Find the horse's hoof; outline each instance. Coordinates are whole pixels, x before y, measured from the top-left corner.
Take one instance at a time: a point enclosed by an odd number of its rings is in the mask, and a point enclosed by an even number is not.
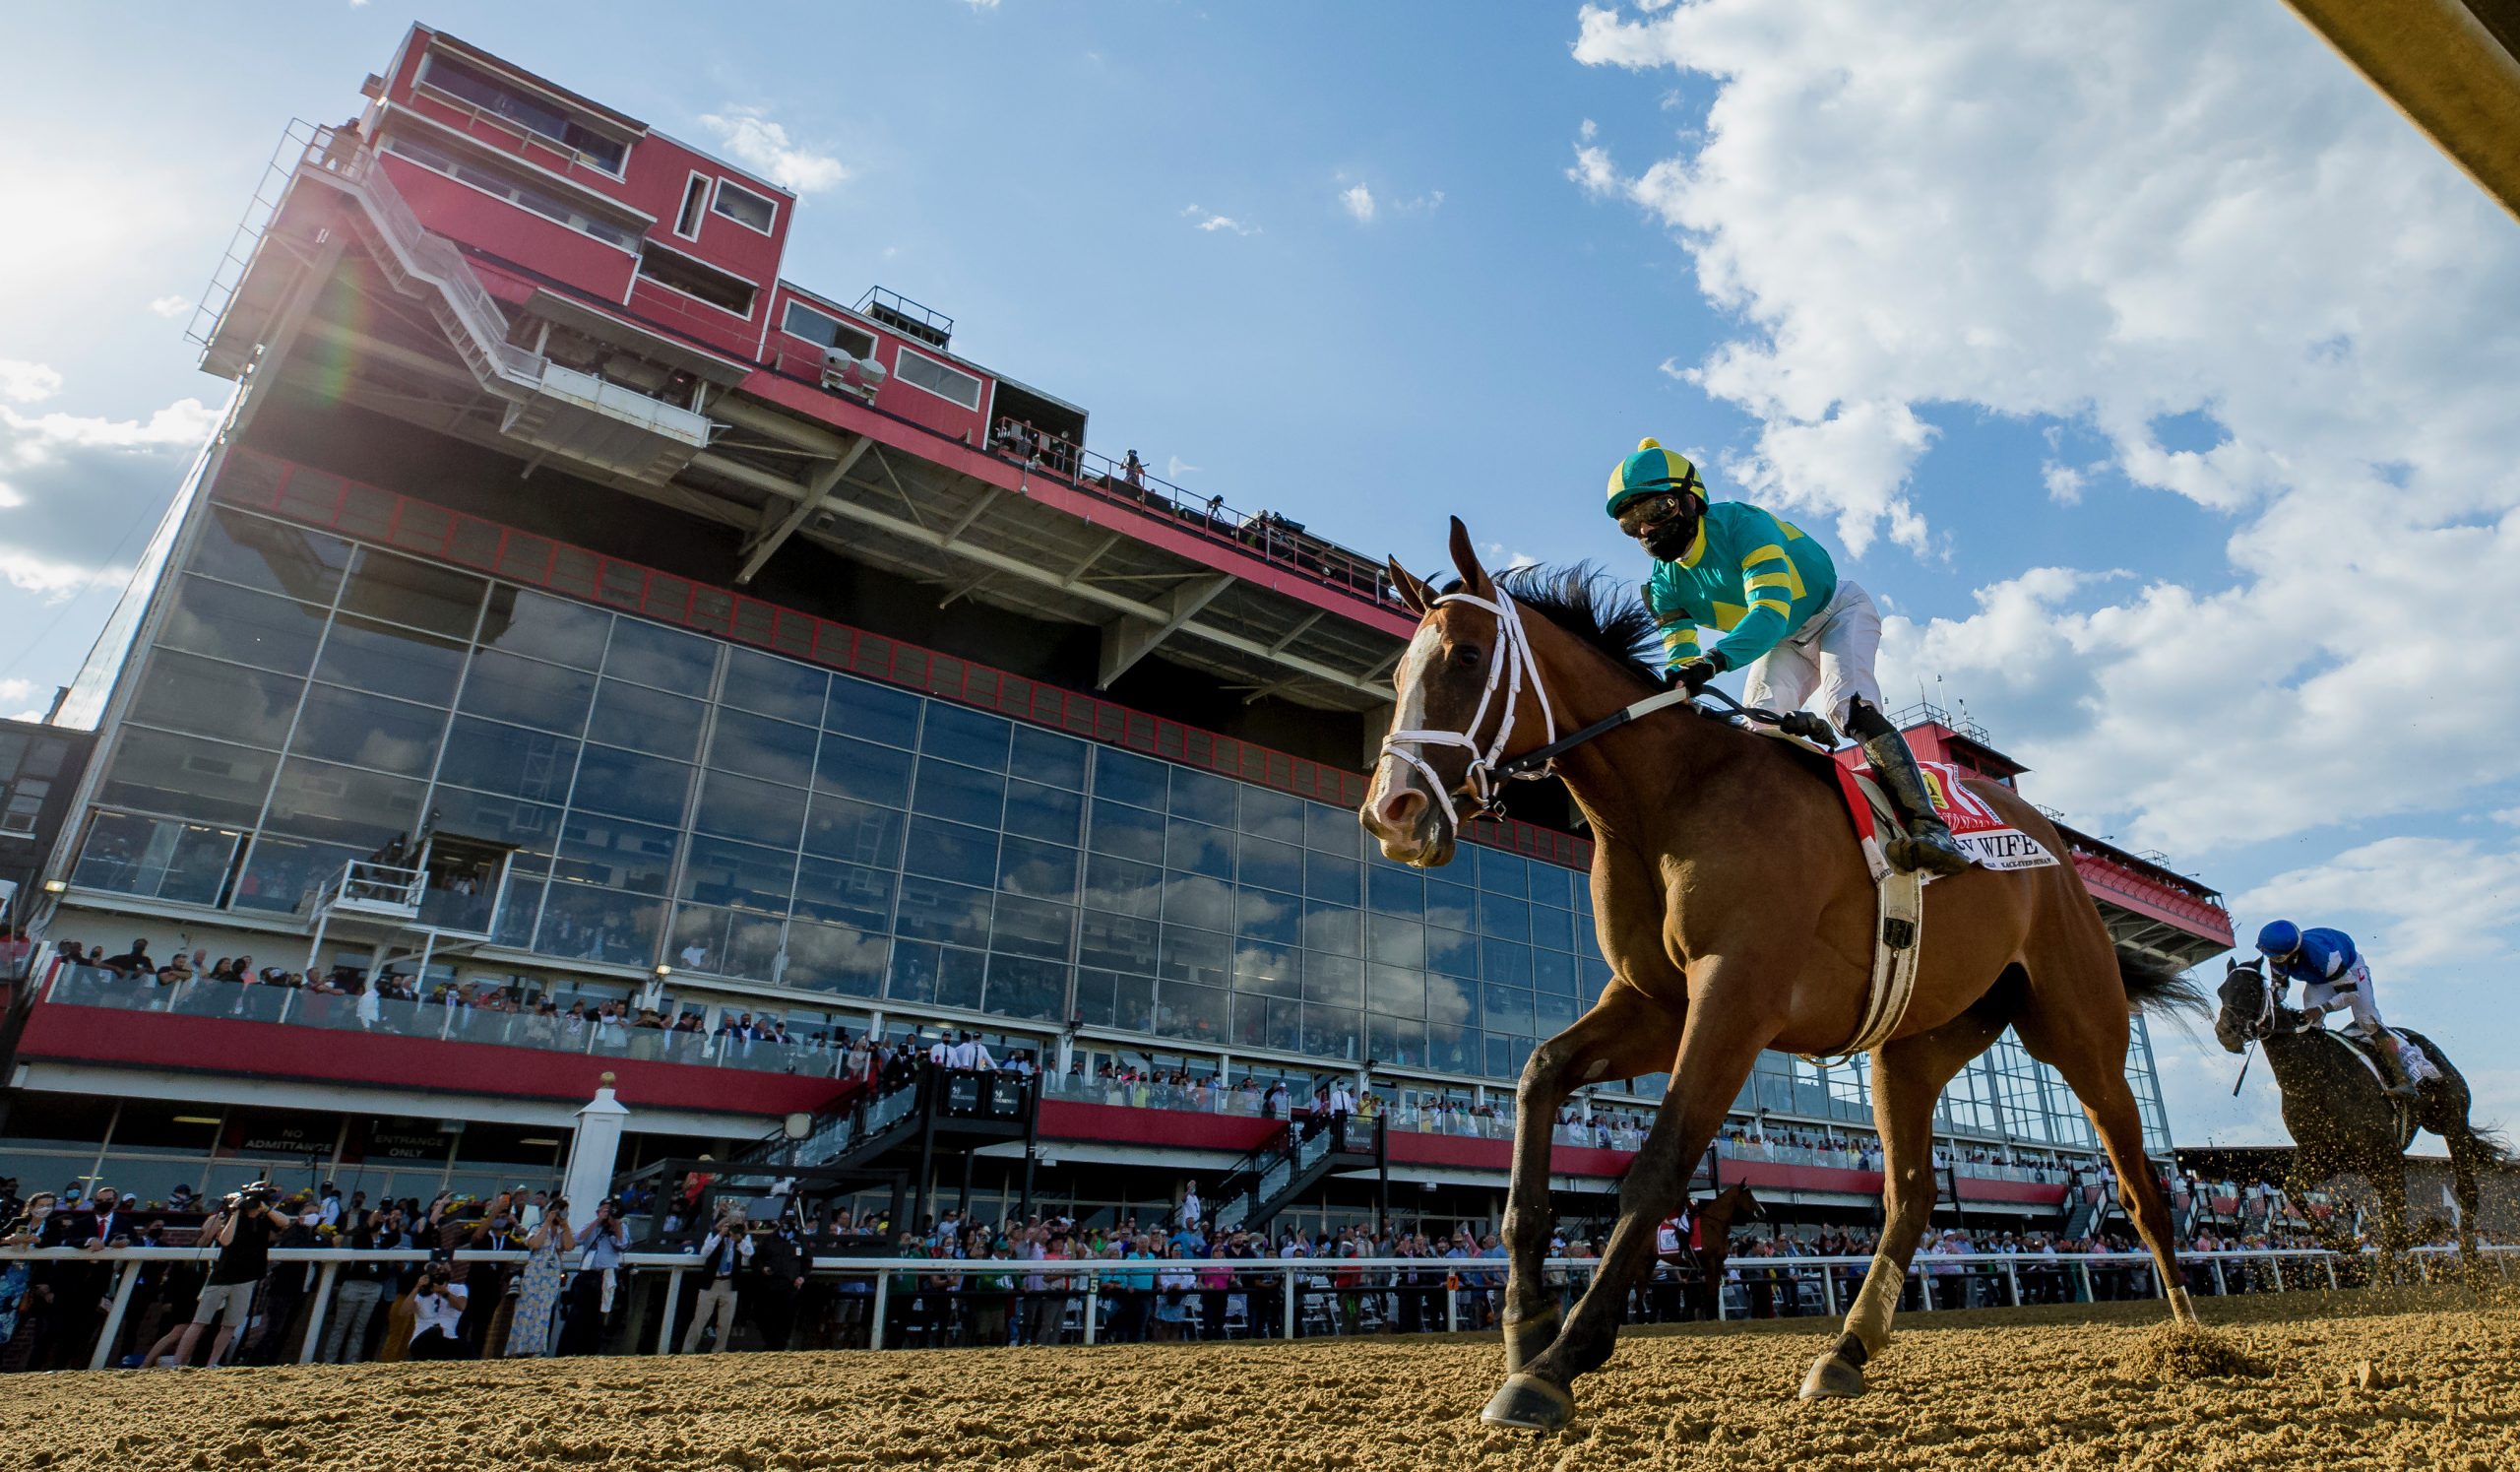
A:
[[[1569,1393],[1531,1374],[1512,1374],[1483,1409],[1480,1418],[1485,1426],[1544,1433],[1559,1431],[1572,1422],[1575,1405]]]
[[[1519,1372],[1554,1342],[1561,1321],[1559,1312],[1551,1308],[1545,1314],[1505,1324],[1503,1334],[1507,1371],[1510,1376]]]
[[[1815,1361],[1800,1387],[1799,1398],[1806,1401],[1821,1398],[1851,1398],[1863,1395],[1865,1388],[1862,1367],[1869,1355],[1858,1336],[1849,1333]]]

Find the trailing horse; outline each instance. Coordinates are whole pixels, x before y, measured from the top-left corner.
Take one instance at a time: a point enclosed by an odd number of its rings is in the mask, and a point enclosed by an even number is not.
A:
[[[1732,1233],[1737,1222],[1766,1220],[1766,1209],[1745,1184],[1733,1184],[1691,1206],[1691,1215],[1698,1236],[1707,1246],[1692,1248],[1683,1242],[1680,1251],[1687,1275],[1683,1286],[1690,1315],[1707,1319],[1719,1318],[1723,1283],[1728,1267]]]
[[[2431,1130],[2448,1144],[2457,1202],[2462,1265],[2473,1281],[2483,1269],[2476,1235],[2480,1169],[2507,1159],[2496,1138],[2470,1123],[2470,1087],[2436,1045],[2412,1031],[2398,1030],[2430,1062],[2437,1076],[2422,1083],[2413,1102],[2389,1094],[2375,1071],[2345,1038],[2276,1001],[2258,961],[2228,963],[2215,1024],[2216,1039],[2231,1053],[2241,1053],[2251,1041],[2262,1047],[2279,1088],[2283,1120],[2297,1146],[2286,1187],[2297,1196],[2341,1174],[2360,1174],[2380,1196],[2382,1278],[2395,1278],[2408,1243],[2405,1151],[2416,1128]]]
[[[1595,839],[1591,891],[1600,943],[1614,975],[1582,1019],[1534,1050],[1520,1081],[1517,1138],[1505,1224],[1510,1259],[1504,1325],[1508,1377],[1481,1414],[1490,1424],[1551,1431],[1574,1418],[1573,1382],[1610,1357],[1626,1293],[1653,1259],[1658,1224],[1683,1199],[1690,1164],[1705,1151],[1762,1048],[1827,1056],[1858,1038],[1868,1004],[1877,917],[1875,886],[1824,757],[1725,722],[1676,711],[1633,721],[1559,753],[1549,765],[1581,808]],[[2166,1196],[2144,1152],[2139,1117],[2124,1069],[2134,1008],[2202,1001],[2183,980],[2119,958],[2075,868],[2062,864],[1998,872],[1975,868],[1927,887],[1914,996],[1896,1033],[1872,1051],[1871,1088],[1884,1156],[1886,1228],[1841,1335],[1803,1380],[1804,1397],[1860,1394],[1865,1363],[1884,1349],[1908,1264],[1937,1196],[1930,1153],[1933,1103],[1953,1075],[2011,1026],[2031,1055],[2055,1066],[2083,1103],[2116,1166],[2121,1197],[2170,1285],[2181,1283]],[[1638,654],[1655,630],[1642,606],[1589,568],[1487,575],[1456,518],[1450,547],[1461,584],[1440,594],[1393,561],[1388,571],[1419,624],[1395,672],[1396,715],[1359,817],[1389,858],[1430,867],[1450,861],[1458,838],[1457,795],[1487,802],[1515,759],[1606,720],[1659,688]],[[1670,1087],[1620,1192],[1620,1215],[1592,1287],[1562,1320],[1540,1268],[1548,1238],[1549,1119],[1573,1089],[1666,1069]],[[2056,856],[2065,851],[2053,826],[2004,785],[1974,780],[1970,793]],[[2174,1317],[2194,1321],[2184,1289],[2171,1289]]]

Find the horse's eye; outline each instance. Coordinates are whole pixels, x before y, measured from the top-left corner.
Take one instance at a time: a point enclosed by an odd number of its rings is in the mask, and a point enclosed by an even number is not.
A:
[[[1452,656],[1453,665],[1466,669],[1477,669],[1482,664],[1484,656],[1483,651],[1474,646],[1463,646],[1456,649]]]

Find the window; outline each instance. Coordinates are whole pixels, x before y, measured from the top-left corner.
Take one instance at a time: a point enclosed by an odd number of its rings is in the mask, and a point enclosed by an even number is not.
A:
[[[674,224],[674,233],[686,239],[696,240],[699,235],[710,188],[708,176],[694,172],[688,179],[685,194]]]
[[[828,350],[842,351],[861,359],[872,355],[875,346],[874,337],[792,298],[787,305],[782,329],[788,334],[818,345]]]
[[[618,224],[590,215],[556,193],[440,148],[397,134],[385,139],[385,151],[623,250],[637,249],[637,234]]]
[[[982,384],[978,378],[905,347],[897,354],[896,376],[902,381],[973,410],[979,408]]]
[[[657,284],[741,317],[749,317],[753,309],[756,286],[682,254],[648,242],[642,249],[637,273]]]
[[[9,790],[5,806],[0,806],[0,834],[33,837],[37,830],[37,821],[51,785],[47,779],[22,778]]]
[[[713,212],[765,234],[772,232],[777,213],[776,202],[722,177],[718,182],[712,208]]]
[[[558,102],[461,60],[439,53],[429,55],[421,82],[543,138],[613,175],[621,175],[628,145],[575,119]]]

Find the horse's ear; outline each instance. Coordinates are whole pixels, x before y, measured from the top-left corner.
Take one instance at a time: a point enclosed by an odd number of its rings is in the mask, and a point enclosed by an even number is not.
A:
[[[1494,591],[1492,581],[1479,560],[1471,537],[1464,523],[1456,516],[1451,519],[1449,549],[1466,592],[1480,599],[1492,598]]]
[[[1431,602],[1431,593],[1423,583],[1393,558],[1387,558],[1386,571],[1405,608],[1411,612],[1423,616]]]

